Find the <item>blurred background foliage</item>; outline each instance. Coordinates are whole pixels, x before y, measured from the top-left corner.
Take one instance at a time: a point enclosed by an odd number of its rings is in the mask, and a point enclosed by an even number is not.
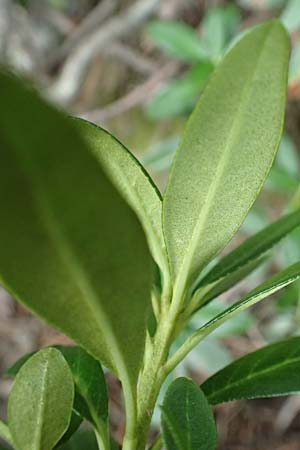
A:
[[[230,248],[285,213],[300,207],[300,0],[34,0],[0,0],[0,62],[32,80],[46,97],[72,114],[86,118],[108,129],[130,148],[145,165],[163,192],[168,172],[185,123],[212,72],[229,47],[252,25],[276,16],[282,20],[291,36],[292,48],[289,74],[286,125],[276,161],[265,186],[251,213]],[[300,285],[295,283],[281,294],[230,321],[194,350],[174,374],[193,374],[200,379],[229,363],[233,358],[262,345],[300,332]],[[33,318],[11,301],[5,292],[0,290],[0,370],[23,354],[43,345],[65,343],[66,339]],[[224,303],[233,301],[248,291],[266,276],[300,259],[300,230],[298,229],[273,250],[264,264],[244,281],[194,316],[184,334],[188,334],[224,307]],[[288,400],[281,402],[272,417],[284,434],[281,441],[285,442],[284,433],[292,427],[297,417],[299,422],[300,401],[298,397],[291,406]],[[231,439],[239,440],[239,432],[231,433],[231,412],[220,407],[220,413],[224,424],[219,429],[224,450]],[[118,386],[114,380],[110,380],[116,435],[121,434],[123,429]],[[268,426],[257,430],[242,423],[243,435],[251,429],[262,440],[268,436]],[[4,399],[10,387],[8,380],[1,380],[0,385],[0,398]],[[299,449],[300,424],[297,447],[291,442],[285,447],[265,446],[261,444],[261,448]],[[232,444],[231,449],[243,449]],[[178,343],[185,337],[180,335]]]

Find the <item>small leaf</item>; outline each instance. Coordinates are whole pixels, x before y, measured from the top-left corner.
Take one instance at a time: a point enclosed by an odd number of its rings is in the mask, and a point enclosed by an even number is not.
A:
[[[153,280],[153,262],[142,227],[134,213],[106,176],[92,150],[81,137],[72,121],[44,101],[32,90],[26,87],[14,76],[0,72],[0,94],[1,98],[0,119],[0,200],[2,211],[0,225],[0,282],[16,299],[69,336],[97,359],[101,361],[122,380],[127,403],[134,405],[137,379],[143,355],[146,332],[146,322],[151,301],[151,288]]]
[[[162,420],[163,436],[167,450],[215,450],[217,443],[216,429],[213,415],[206,398],[197,384],[186,378],[178,378],[169,386],[165,396],[162,408]]]
[[[240,19],[239,11],[235,6],[231,5],[223,8],[209,8],[202,23],[202,30],[203,28],[202,39],[203,45],[212,60],[217,61],[222,55],[231,38],[236,34]]]
[[[156,120],[164,119],[175,116],[184,114],[191,111],[195,104],[198,96],[206,82],[213,69],[213,65],[209,63],[202,63],[193,68],[181,78],[172,82],[161,90],[147,105],[146,112],[149,118]]]
[[[108,396],[106,383],[103,371],[99,362],[79,347],[61,346],[54,347],[61,352],[69,366],[72,374],[76,389],[73,410],[75,411],[72,415],[72,426],[63,440],[64,441],[74,433],[79,426],[78,417],[84,418],[93,424],[101,435],[105,443],[108,439]],[[25,363],[32,357],[33,353],[29,353],[21,358],[12,366],[6,370],[5,374],[14,378]]]
[[[170,56],[189,63],[197,62],[207,59],[207,55],[202,47],[200,37],[193,28],[181,22],[165,21],[154,21],[147,25],[147,31],[153,41],[166,53]]]
[[[290,339],[267,346],[257,351],[251,353],[235,361],[205,381],[201,386],[210,404],[217,404],[234,400],[259,398],[260,397],[271,397],[291,394],[292,393],[300,392],[300,337],[295,337]]]
[[[225,57],[210,78],[188,123],[180,145],[174,160],[163,203],[163,225],[173,278],[183,291],[189,281],[193,282],[203,268],[231,239],[242,223],[260,191],[274,160],[281,136],[284,116],[289,52],[289,42],[287,34],[279,21],[272,20],[255,27],[243,36]]]
[[[286,269],[270,278],[270,279],[260,285],[238,301],[223,311],[194,333],[196,337],[204,336],[211,333],[211,332],[233,316],[273,294],[294,282],[300,278],[300,263],[295,263]]]
[[[42,350],[30,358],[21,369],[16,378],[8,401],[8,421],[14,444],[17,450],[52,450],[68,428],[71,416],[74,394],[74,385],[71,373],[68,365],[59,351],[52,348]]]
[[[267,258],[264,255],[236,269],[234,272],[230,273],[222,279],[215,281],[208,285],[198,289],[194,294],[193,301],[197,306],[194,311],[205,305],[222,294],[238,284],[241,281],[257,269],[265,262]],[[198,297],[198,303],[196,300]]]
[[[199,283],[198,287],[205,286],[214,283],[218,280],[222,279],[232,273],[242,268],[258,258],[271,248],[290,232],[300,225],[300,210],[299,210],[283,217],[248,239],[242,244],[220,260],[220,261]]]

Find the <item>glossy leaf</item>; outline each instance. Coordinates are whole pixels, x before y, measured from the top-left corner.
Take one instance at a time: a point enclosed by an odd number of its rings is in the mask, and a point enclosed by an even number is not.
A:
[[[169,387],[165,396],[162,408],[162,420],[163,436],[165,444],[167,450],[215,450],[217,442],[216,431],[213,415],[206,398],[197,384],[191,380],[186,378],[177,378]]]
[[[190,112],[195,104],[198,97],[213,69],[213,65],[209,63],[203,63],[193,68],[181,78],[172,82],[161,90],[147,105],[146,112],[149,118],[157,120],[184,114]]]
[[[151,177],[133,155],[113,136],[106,131],[95,125],[86,121],[77,118],[74,122],[77,131],[100,162],[106,173],[136,214],[145,230],[153,257],[165,276],[168,277],[169,270],[165,246],[162,229],[162,205],[161,196]]]
[[[9,428],[12,435],[14,446],[17,450],[52,450],[68,428],[71,416],[74,394],[74,385],[71,373],[68,365],[59,351],[52,348],[42,350],[30,358],[21,369],[16,378],[8,401],[8,418]]]
[[[188,123],[173,164],[163,204],[163,221],[167,247],[174,279],[180,276],[180,284],[184,286],[189,279],[194,280],[201,270],[230,240],[241,225],[258,194],[272,165],[280,140],[284,117],[289,48],[288,37],[280,22],[272,20],[256,27],[244,35],[225,57],[209,80],[197,106]]]
[[[181,22],[165,21],[154,21],[147,25],[147,31],[153,41],[166,53],[170,56],[186,62],[198,62],[207,59],[207,55],[202,47],[200,37],[193,28]]]
[[[246,266],[258,258],[271,248],[290,232],[297,227],[300,226],[300,210],[299,210],[283,217],[248,239],[238,247],[220,260],[220,261],[200,282],[199,286],[203,286],[211,284],[218,280],[222,279]]]
[[[197,331],[196,334],[201,335],[205,335],[211,332],[233,316],[247,308],[255,304],[285,287],[300,279],[300,263],[296,263],[279,273],[275,275],[243,297],[237,302],[232,305],[219,314]]]
[[[293,393],[300,392],[300,337],[296,337],[270,345],[259,350],[251,353],[235,361],[205,381],[201,386],[210,404],[216,404],[234,400],[287,395]]]
[[[134,401],[136,382],[144,349],[147,316],[153,275],[153,265],[143,230],[135,215],[105,175],[93,152],[82,139],[69,119],[39,98],[36,94],[13,76],[2,73],[0,77],[1,108],[0,113],[0,199],[2,211],[0,226],[0,283],[18,300],[69,336],[118,375],[123,383],[127,403]]]

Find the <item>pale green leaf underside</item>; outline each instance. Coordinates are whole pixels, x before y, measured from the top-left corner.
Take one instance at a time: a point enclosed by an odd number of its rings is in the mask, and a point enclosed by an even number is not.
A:
[[[74,396],[74,382],[68,364],[58,350],[51,348],[42,350],[30,358],[21,369],[16,378],[8,401],[8,417],[9,427],[16,450],[52,450],[67,429],[70,421]]]
[[[180,276],[184,283],[190,278],[195,278],[201,270],[230,240],[242,223],[260,190],[272,165],[280,139],[284,116],[289,48],[288,36],[278,21],[273,20],[256,27],[245,35],[225,57],[210,79],[188,124],[174,161],[163,204],[163,225],[173,278]]]
[[[147,311],[150,304],[150,294],[153,277],[153,263],[142,228],[135,215],[105,175],[93,153],[81,139],[71,121],[41,100],[35,93],[25,87],[14,77],[0,73],[0,95],[1,99],[0,118],[0,201],[1,205],[0,238],[0,279],[2,284],[20,301],[40,316],[72,338],[96,358],[100,360],[121,378],[127,394],[134,395],[136,381],[144,349]]]
[[[215,423],[211,409],[203,393],[197,384],[191,380],[186,378],[177,378],[169,387],[165,396],[162,408],[162,420],[163,436],[167,450],[215,450],[217,441]]]
[[[144,228],[152,254],[156,262],[167,278],[169,270],[162,228],[162,202],[160,194],[158,190],[150,176],[136,159],[119,141],[106,131],[89,122],[77,119],[73,122],[78,132],[87,143],[89,147],[94,153],[106,173],[136,214]]]
[[[251,399],[261,397],[271,397],[300,392],[300,337],[296,337],[270,345],[259,350],[251,353],[233,362],[233,363],[221,370],[204,382],[201,386],[211,405],[241,399]]]

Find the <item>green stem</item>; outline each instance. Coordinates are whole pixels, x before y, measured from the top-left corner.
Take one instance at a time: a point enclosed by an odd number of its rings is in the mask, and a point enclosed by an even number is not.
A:
[[[3,422],[0,419],[0,437],[7,441],[10,445],[13,445],[12,437],[9,430],[8,426]]]
[[[161,435],[158,435],[154,442],[153,443],[150,449],[151,450],[161,450],[163,447],[163,440]]]
[[[148,341],[148,347],[146,353],[147,357],[145,358],[143,370],[140,375],[138,386],[138,396],[137,419],[135,425],[135,430],[130,435],[125,435],[123,446],[123,450],[140,450],[145,449],[151,422],[153,412],[161,386],[165,379],[164,373],[162,369],[167,360],[177,316],[172,316],[168,308],[162,315],[155,335],[153,341]]]

